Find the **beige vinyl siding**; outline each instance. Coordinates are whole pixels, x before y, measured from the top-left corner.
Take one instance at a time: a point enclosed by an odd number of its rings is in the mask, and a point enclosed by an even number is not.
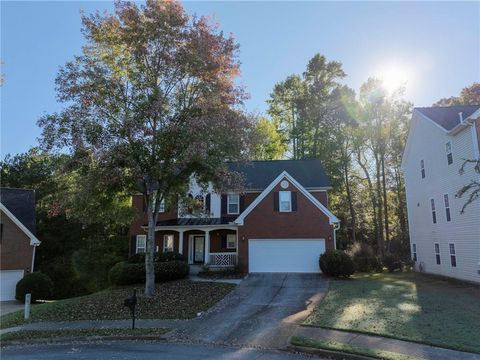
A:
[[[421,117],[418,113],[414,113],[410,135],[410,147],[404,163],[410,236],[410,242],[417,244],[417,252],[418,264],[422,263],[424,270],[428,272],[475,282],[480,282],[480,207],[480,201],[472,203],[462,215],[461,210],[466,198],[460,199],[454,196],[460,188],[474,179],[479,179],[479,175],[475,173],[472,167],[468,167],[463,175],[458,174],[464,159],[473,159],[476,155],[472,133],[474,129],[470,127],[465,129],[453,136],[449,136],[434,124]],[[450,263],[449,243],[455,243],[457,265],[454,269]],[[446,142],[451,141],[453,160],[451,165],[447,165]],[[448,194],[451,216],[451,220],[447,223],[444,198],[444,194]],[[437,266],[436,261],[434,243],[438,243],[440,248],[441,264]],[[433,224],[431,209],[431,199],[435,200],[437,224]],[[420,169],[420,160],[424,160],[426,175],[422,180]]]

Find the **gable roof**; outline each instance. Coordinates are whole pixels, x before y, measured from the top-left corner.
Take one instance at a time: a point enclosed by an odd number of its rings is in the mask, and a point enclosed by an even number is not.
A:
[[[12,214],[33,234],[36,234],[35,207],[35,190],[11,188],[0,188],[0,201],[9,211]]]
[[[464,120],[471,116],[475,112],[480,109],[480,105],[457,105],[459,106],[437,107],[420,107],[415,109],[428,118],[449,132],[451,130],[460,124],[460,118],[459,113],[461,113]]]
[[[0,202],[0,210],[12,220],[27,236],[30,240],[30,245],[37,246],[41,244],[41,243],[30,231],[21,221],[16,218],[14,214],[12,214],[9,210],[4,204]]]
[[[248,163],[228,162],[229,170],[241,173],[245,176],[245,188],[251,190],[264,190],[281,172],[285,171],[295,178],[303,187],[310,188],[330,188],[330,182],[324,171],[322,164],[317,158],[312,160],[281,160],[259,161],[253,161]]]
[[[329,224],[339,223],[341,221],[332,213],[317,199],[286,171],[283,171],[264,189],[260,195],[256,197],[254,201],[242,212],[234,222],[239,225],[243,225],[244,220],[253,210],[274,188],[278,184],[285,178],[287,179],[309,200],[329,218]]]

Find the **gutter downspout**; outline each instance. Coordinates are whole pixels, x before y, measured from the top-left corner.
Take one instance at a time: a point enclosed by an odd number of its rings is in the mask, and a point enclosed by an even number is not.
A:
[[[336,231],[340,229],[340,222],[336,222],[338,223],[334,223],[333,231],[334,230],[333,236],[334,234],[333,238],[334,242],[334,249],[337,249],[336,240]]]
[[[34,271],[34,267],[35,257],[36,249],[37,245],[33,245],[32,257],[31,268],[31,273],[35,272]]]

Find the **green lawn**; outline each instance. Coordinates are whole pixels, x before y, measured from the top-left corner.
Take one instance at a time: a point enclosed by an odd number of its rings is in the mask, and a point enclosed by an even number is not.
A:
[[[157,337],[162,335],[169,331],[168,329],[158,328],[143,328],[141,329],[74,329],[52,330],[30,330],[7,333],[0,336],[0,341],[19,341],[35,339],[44,339],[78,337],[102,337],[106,336],[111,337],[133,337],[142,336]]]
[[[193,282],[186,280],[157,284],[156,295],[152,298],[143,297],[143,287],[139,284],[138,289],[137,317],[143,319],[184,319],[196,317],[197,313],[206,310],[220,300],[233,289],[235,285],[209,282]],[[54,321],[95,320],[120,319],[127,319],[131,317],[130,312],[123,304],[125,298],[131,296],[133,287],[113,288],[89,295],[75,298],[50,302],[33,306],[31,313],[31,322]],[[2,328],[23,324],[23,311],[7,314],[0,318]]]
[[[352,279],[331,281],[328,293],[312,314],[305,320],[305,325],[368,333],[461,350],[480,353],[480,342],[478,336],[480,332],[480,287],[463,283],[446,281],[416,273],[384,273],[382,274],[361,274],[353,276]]]
[[[372,358],[387,360],[421,360],[421,358],[406,355],[394,352],[367,348],[338,342],[331,340],[317,340],[301,337],[293,336],[290,342],[294,345],[339,352],[352,354],[371,357]]]

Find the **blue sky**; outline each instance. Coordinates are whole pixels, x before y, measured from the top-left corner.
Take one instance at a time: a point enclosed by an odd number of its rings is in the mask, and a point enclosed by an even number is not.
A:
[[[462,88],[480,79],[480,2],[230,2],[208,2],[192,1],[183,3],[188,12],[200,15],[213,15],[223,31],[233,34],[239,44],[242,75],[240,81],[251,95],[245,106],[250,111],[265,113],[267,100],[274,84],[292,73],[301,73],[312,56],[319,51],[329,59],[342,62],[348,76],[344,82],[356,90],[370,76],[391,74],[388,69],[404,69],[400,72],[407,83],[406,98],[418,106],[428,106],[440,98],[458,94]],[[59,110],[61,106],[55,101],[54,80],[59,67],[81,51],[83,40],[80,30],[80,10],[90,13],[96,10],[112,10],[112,2],[1,2],[1,59],[5,62],[1,69],[5,76],[5,83],[1,90],[1,154],[23,152],[36,145],[40,131],[35,123],[41,115]]]

